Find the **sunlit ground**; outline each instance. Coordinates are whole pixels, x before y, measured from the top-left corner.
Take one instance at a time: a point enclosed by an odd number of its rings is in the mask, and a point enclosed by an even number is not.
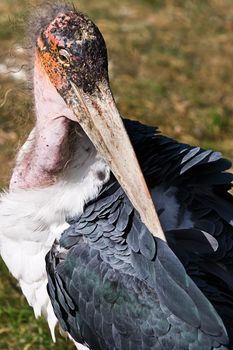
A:
[[[88,14],[95,20],[103,33],[108,47],[110,64],[109,65],[112,88],[122,115],[150,124],[159,125],[163,133],[192,144],[198,144],[206,148],[218,149],[226,156],[233,160],[233,100],[232,96],[233,86],[233,11],[232,0],[166,0],[81,0],[73,2],[79,4],[79,9]],[[6,187],[16,151],[25,138],[33,123],[33,114],[32,101],[25,76],[30,52],[21,48],[29,46],[23,41],[25,25],[25,12],[29,7],[29,2],[24,0],[0,0],[0,187]],[[0,283],[0,349],[6,350],[53,349],[72,349],[73,347],[60,337],[56,345],[52,344],[45,322],[41,320],[35,321],[33,314],[18,290],[15,281],[11,278],[2,263]]]

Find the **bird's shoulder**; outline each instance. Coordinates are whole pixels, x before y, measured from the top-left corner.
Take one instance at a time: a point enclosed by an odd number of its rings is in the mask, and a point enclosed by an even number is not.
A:
[[[233,179],[233,174],[226,171],[231,168],[231,161],[223,157],[221,153],[211,150],[206,150],[199,147],[179,142],[169,137],[162,135],[157,127],[150,126],[139,123],[141,122],[124,119],[125,126],[138,158],[140,164],[149,186],[157,185],[163,183],[170,185],[189,185],[208,186],[215,185],[224,186],[228,191],[231,187]]]

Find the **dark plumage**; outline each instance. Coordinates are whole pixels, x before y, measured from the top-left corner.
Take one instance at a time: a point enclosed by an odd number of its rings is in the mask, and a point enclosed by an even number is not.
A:
[[[93,349],[223,349],[227,348],[228,341],[222,322],[217,313],[221,316],[230,337],[233,327],[233,312],[232,305],[233,285],[231,276],[233,260],[232,240],[233,232],[233,203],[231,195],[226,191],[230,188],[233,174],[223,172],[230,167],[230,161],[224,160],[218,152],[207,151],[177,142],[159,134],[156,129],[142,125],[136,122],[125,120],[125,125],[135,149],[149,187],[157,189],[158,212],[165,229],[170,218],[162,215],[166,212],[167,203],[158,197],[158,190],[165,191],[175,188],[175,197],[179,205],[176,223],[166,234],[168,242],[180,261],[176,257],[166,243],[154,238],[142,223],[137,213],[113,176],[105,186],[97,199],[87,204],[83,214],[77,218],[69,218],[70,228],[66,230],[47,256],[47,269],[49,277],[48,289],[56,315],[64,330],[68,331],[76,341],[87,344]],[[189,211],[193,225],[188,227],[184,217]],[[209,233],[206,238],[202,231]],[[184,267],[191,278],[185,272]]]

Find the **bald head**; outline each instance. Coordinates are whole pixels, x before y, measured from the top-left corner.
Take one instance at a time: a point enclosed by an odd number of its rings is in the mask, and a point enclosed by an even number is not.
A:
[[[65,95],[70,86],[70,81],[75,82],[76,86],[82,89],[86,93],[93,93],[96,87],[96,83],[104,80],[108,80],[107,61],[107,52],[104,40],[96,25],[87,17],[76,11],[66,9],[62,9],[49,24],[42,28],[37,37],[36,44],[36,54],[40,60],[44,69],[52,83],[61,94]]]

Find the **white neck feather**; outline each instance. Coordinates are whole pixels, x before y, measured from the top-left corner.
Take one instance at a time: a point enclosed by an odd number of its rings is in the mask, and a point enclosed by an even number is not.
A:
[[[47,278],[45,266],[45,256],[50,249],[55,239],[59,239],[63,231],[69,226],[66,222],[66,217],[78,215],[82,212],[86,202],[97,197],[102,185],[108,181],[110,174],[109,168],[104,161],[97,153],[93,145],[84,133],[78,134],[74,155],[56,183],[50,187],[25,190],[20,190],[3,193],[1,197],[0,208],[0,252],[4,261],[13,275],[19,282],[23,292],[26,297],[29,304],[33,307],[36,317],[42,314],[47,318],[52,335],[54,340],[54,328],[57,321],[52,309],[46,289],[47,282]],[[34,136],[33,130],[28,139],[20,151],[18,157],[17,161],[19,161],[29,148]]]

